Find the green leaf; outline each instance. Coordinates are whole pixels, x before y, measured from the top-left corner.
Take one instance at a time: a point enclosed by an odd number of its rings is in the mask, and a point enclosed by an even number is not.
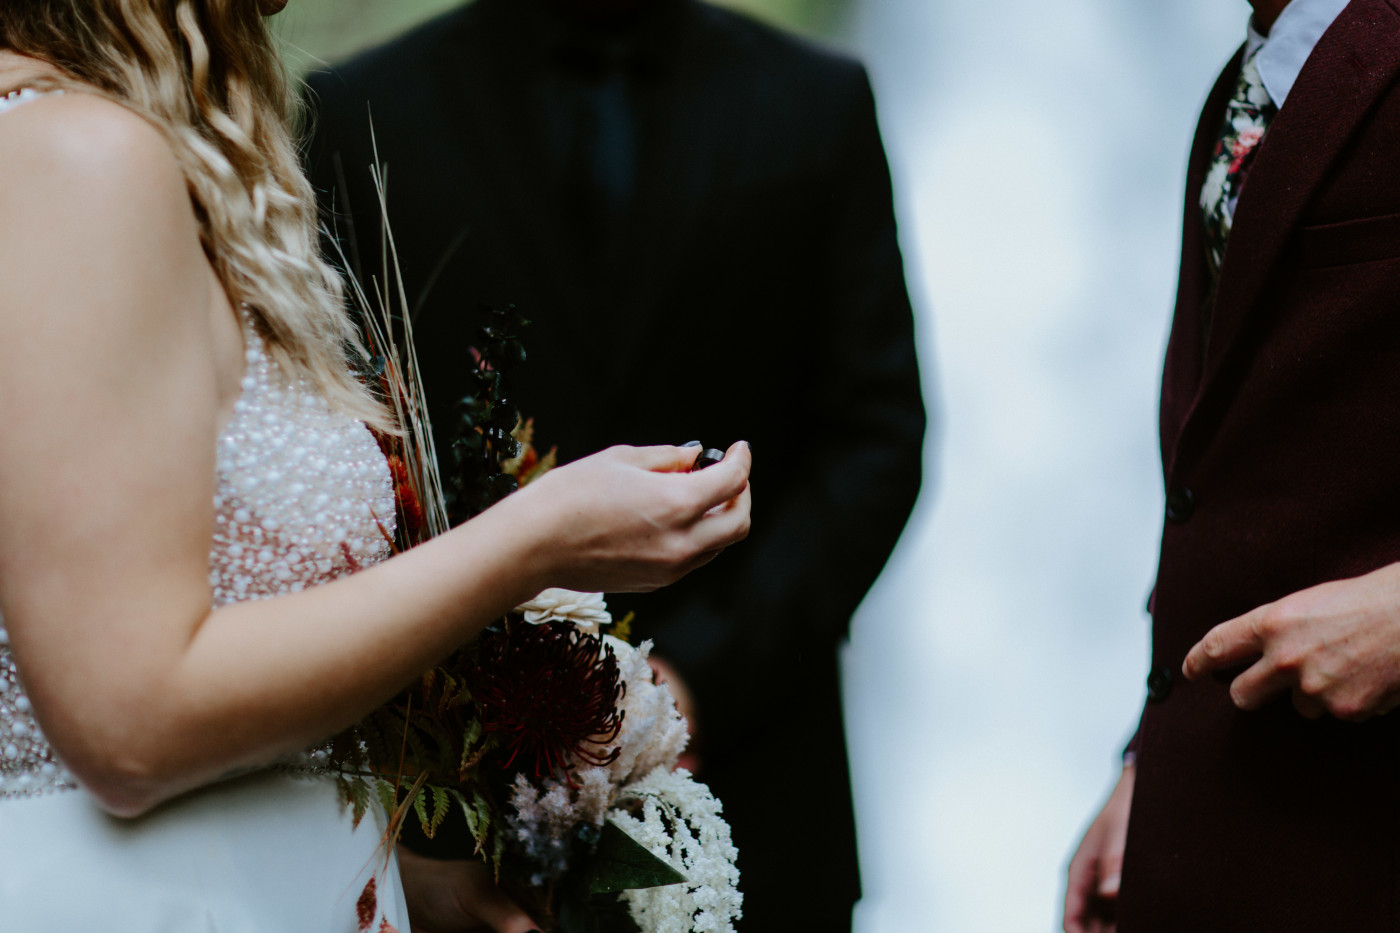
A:
[[[398,804],[396,790],[392,782],[380,779],[376,781],[376,788],[381,804],[384,808],[386,816],[393,816]]]
[[[433,797],[434,806],[431,820],[427,828],[427,834],[430,839],[434,837],[448,814],[450,805],[450,798],[446,789],[438,786],[429,787]]]
[[[417,729],[408,729],[406,733],[409,752],[412,760],[416,762],[420,768],[429,767],[436,757],[430,754],[422,742]]]
[[[368,808],[370,797],[369,787],[363,779],[355,778],[349,783],[349,787],[353,809],[352,826],[358,828]]]
[[[611,893],[626,890],[655,887],[687,882],[687,878],[668,863],[654,855],[612,822],[604,823],[598,847],[586,870],[589,894]]]
[[[505,837],[498,833],[496,836],[491,854],[491,862],[497,880],[499,881],[501,867],[505,854]]]
[[[463,739],[464,744],[467,748],[474,746],[481,740],[484,729],[479,719],[473,718],[467,726]]]
[[[492,818],[493,814],[491,806],[488,800],[478,791],[474,793],[474,805],[484,832],[489,832],[493,824]],[[478,835],[478,839],[483,838]]]
[[[426,808],[426,804],[427,790],[420,790],[414,798],[412,804],[415,812],[419,819],[425,834],[431,838],[433,833],[429,831],[430,821]]]
[[[585,889],[575,884],[567,882],[560,886],[557,901],[555,933],[643,933],[633,920],[628,907],[618,894],[595,895],[590,896]]]
[[[448,789],[451,796],[456,799],[463,813],[467,823],[468,829],[474,840],[480,843],[481,839],[481,829],[480,820],[475,810],[462,793],[454,789]]]

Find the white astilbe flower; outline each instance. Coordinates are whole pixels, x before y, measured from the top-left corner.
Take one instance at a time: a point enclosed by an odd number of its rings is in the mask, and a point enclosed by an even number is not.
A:
[[[619,748],[619,756],[606,768],[614,785],[620,787],[646,776],[658,768],[673,769],[689,741],[688,727],[684,718],[677,710],[669,688],[655,683],[648,659],[652,644],[649,640],[636,648],[612,636],[603,636],[603,640],[613,649],[619,666],[620,677],[627,690],[621,704],[624,714],[621,730],[611,746]]]
[[[560,588],[550,588],[515,609],[531,624],[541,624],[552,621],[562,621],[571,622],[590,634],[598,634],[599,626],[611,624],[612,618],[606,607],[606,603],[602,593],[581,593]]]
[[[575,795],[575,812],[577,820],[601,827],[616,790],[609,770],[605,767],[590,767],[579,769],[574,776],[577,787]]]
[[[608,818],[644,847],[688,877],[684,883],[624,892],[622,896],[642,933],[734,933],[734,921],[742,917],[742,895],[738,889],[737,848],[732,844],[729,825],[721,817],[721,805],[705,785],[695,782],[688,771],[659,768],[626,789],[620,799],[641,801],[640,819],[618,809]]]
[[[530,884],[539,885],[562,874],[568,869],[569,837],[578,822],[568,786],[551,778],[543,779],[538,787],[523,774],[517,774],[511,793],[511,809],[515,812],[506,814],[507,831],[513,839],[513,847],[523,855],[535,870],[530,879]]]

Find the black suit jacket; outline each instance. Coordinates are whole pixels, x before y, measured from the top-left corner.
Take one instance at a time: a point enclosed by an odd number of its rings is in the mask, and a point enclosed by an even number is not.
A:
[[[637,609],[640,628],[693,686],[701,713],[705,779],[723,799],[741,852],[748,930],[845,929],[859,888],[836,659],[850,616],[887,559],[918,493],[925,418],[886,165],[868,81],[858,63],[695,0],[661,0],[642,27],[652,59],[636,82],[640,164],[634,211],[608,230],[606,249],[579,231],[553,178],[537,74],[550,64],[539,0],[478,0],[310,81],[317,127],[308,162],[350,256],[369,274],[381,267],[378,207],[370,182],[370,119],[387,178],[388,210],[417,320],[418,349],[436,422],[447,424],[479,324],[478,304],[517,304],[533,323],[526,340],[530,361],[513,379],[515,400],[566,461],[614,444],[750,441],[755,451],[753,535],[701,572],[652,597],[612,600],[615,610]]]
[[[1359,724],[1301,718],[1286,696],[1255,712],[1240,712],[1229,699],[1230,675],[1183,683],[1179,673],[1185,655],[1214,625],[1324,581],[1352,578],[1400,560],[1400,178],[1393,169],[1400,149],[1400,4],[1393,0],[1352,0],[1318,44],[1261,144],[1240,196],[1219,280],[1213,287],[1206,260],[1199,197],[1241,58],[1227,66],[1204,108],[1191,157],[1178,303],[1166,359],[1161,411],[1162,455],[1171,510],[1164,529],[1153,607],[1153,690],[1143,718],[1118,920],[1121,933],[1345,930],[1360,933],[1400,931],[1400,719],[1394,714]]]

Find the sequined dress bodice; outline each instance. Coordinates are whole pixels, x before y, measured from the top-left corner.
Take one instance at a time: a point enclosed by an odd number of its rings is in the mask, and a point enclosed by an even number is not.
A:
[[[289,380],[271,357],[251,323],[245,325],[246,371],[231,420],[218,439],[214,534],[209,557],[213,606],[283,595],[338,579],[387,557],[395,520],[392,479],[376,440],[364,424],[334,410],[307,382]],[[75,787],[38,728],[8,647],[8,636],[0,626],[0,797],[28,796]]]

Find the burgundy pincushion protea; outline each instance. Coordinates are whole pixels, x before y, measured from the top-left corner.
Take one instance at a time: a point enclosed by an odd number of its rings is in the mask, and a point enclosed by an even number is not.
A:
[[[471,680],[471,690],[484,730],[499,735],[506,758],[504,769],[532,767],[535,778],[563,775],[572,784],[567,768],[570,757],[597,766],[608,765],[618,757],[619,749],[600,755],[595,749],[615,740],[621,728],[624,713],[618,708],[625,691],[613,649],[569,623],[556,621],[537,625],[513,620],[505,631],[490,631],[481,637]]]

